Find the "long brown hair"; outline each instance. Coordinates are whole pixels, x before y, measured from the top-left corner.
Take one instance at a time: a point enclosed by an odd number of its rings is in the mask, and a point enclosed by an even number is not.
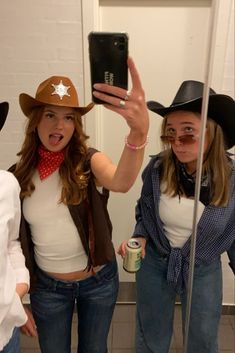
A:
[[[73,135],[69,142],[65,148],[65,158],[60,167],[59,172],[62,182],[61,202],[68,204],[78,204],[86,197],[86,193],[89,176],[89,169],[87,171],[84,163],[86,158],[87,150],[86,141],[88,137],[83,130],[82,121],[79,112],[75,110],[75,116],[74,120],[75,128]],[[33,173],[34,175],[38,162],[38,148],[41,143],[37,131],[37,127],[40,121],[45,106],[34,108],[29,118],[25,130],[25,138],[21,149],[17,155],[21,157],[20,158],[17,164],[14,173],[21,187],[21,196],[22,200],[25,196],[30,196],[35,189],[35,187],[32,181]]]
[[[220,126],[208,117],[207,124],[207,128],[208,144],[202,168],[202,175],[207,175],[209,176],[211,191],[211,197],[210,204],[216,206],[225,206],[228,204],[230,196],[230,179],[232,168],[232,166],[226,153],[223,132]],[[163,192],[171,196],[175,196],[178,194],[177,165],[178,162],[173,152],[168,143],[164,143],[163,146],[164,151],[163,156],[163,161],[161,173],[161,180],[164,186]],[[165,135],[167,118],[164,118],[162,126],[162,134]]]

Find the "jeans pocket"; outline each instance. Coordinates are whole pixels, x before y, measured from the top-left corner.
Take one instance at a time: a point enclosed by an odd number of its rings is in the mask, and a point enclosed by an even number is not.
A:
[[[206,275],[214,274],[215,272],[219,272],[221,271],[222,263],[221,265],[221,260],[220,258],[215,260],[209,264],[196,265],[195,268],[195,272],[194,276],[200,278],[200,277],[204,277]]]
[[[118,278],[118,272],[117,265],[116,261],[113,261],[105,266],[101,271],[99,275],[100,275],[100,280],[104,282],[107,282],[112,281],[116,278]]]
[[[40,269],[39,271],[38,269],[37,274],[36,291],[51,292],[53,292],[55,289],[54,280],[45,274]]]

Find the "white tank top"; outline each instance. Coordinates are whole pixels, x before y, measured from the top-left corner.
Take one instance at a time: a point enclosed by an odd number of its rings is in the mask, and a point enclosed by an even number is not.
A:
[[[174,197],[171,197],[161,192],[159,208],[159,214],[162,221],[166,236],[170,243],[171,247],[176,248],[182,248],[191,235],[192,233],[193,221],[194,199],[191,199],[184,197],[179,198],[178,196]],[[199,201],[198,212],[198,220],[199,220],[204,210],[205,206]]]
[[[67,206],[59,202],[61,194],[61,186],[58,171],[56,171],[45,179],[41,181],[37,171],[33,178],[35,189],[31,196],[24,199],[23,204],[23,213],[26,220],[29,223],[32,235],[32,239],[34,244],[35,258],[37,265],[43,270],[48,272],[67,273],[82,270],[87,266],[87,256],[83,247],[79,234],[70,214]]]

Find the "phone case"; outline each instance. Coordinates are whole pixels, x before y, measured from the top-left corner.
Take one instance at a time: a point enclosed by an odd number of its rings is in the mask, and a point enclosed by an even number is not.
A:
[[[91,32],[88,37],[89,45],[90,70],[91,76],[91,89],[93,90],[94,83],[106,83],[123,88],[127,90],[128,88],[128,69],[127,65],[128,51],[128,37],[127,33],[121,32]],[[92,99],[94,103],[100,104],[105,103],[92,95]]]

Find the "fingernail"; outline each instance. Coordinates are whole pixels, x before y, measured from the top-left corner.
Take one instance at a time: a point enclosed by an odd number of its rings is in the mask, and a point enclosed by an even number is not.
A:
[[[100,89],[101,85],[100,87],[100,84],[97,84],[97,83],[92,86],[96,89]]]

